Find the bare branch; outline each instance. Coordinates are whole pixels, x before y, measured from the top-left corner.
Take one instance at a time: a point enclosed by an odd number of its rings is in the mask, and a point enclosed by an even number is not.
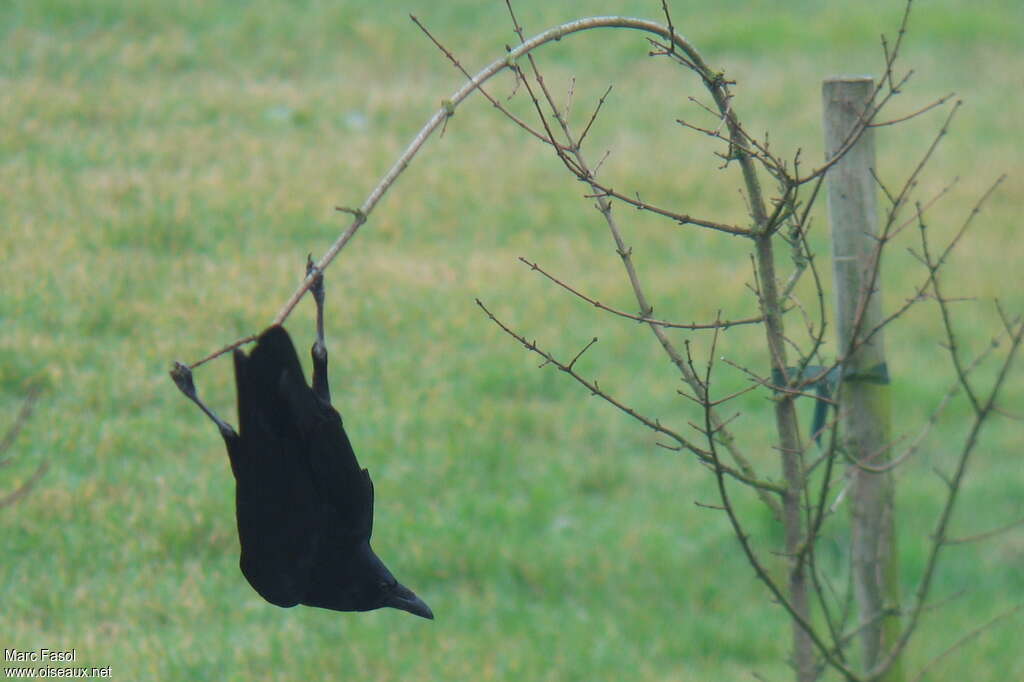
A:
[[[516,340],[528,350],[537,354],[544,358],[546,364],[552,364],[560,370],[568,374],[585,387],[594,395],[601,397],[621,411],[653,430],[667,436],[695,454],[702,457],[708,454],[674,431],[661,425],[659,421],[644,416],[622,403],[600,388],[597,382],[585,379],[574,370],[573,363],[564,363],[560,361],[551,354],[541,349],[534,341],[530,341],[510,328],[495,316],[479,299],[475,299],[476,303],[493,322],[507,334]],[[591,341],[584,349],[584,351],[595,342]]]
[[[610,84],[606,90],[600,98],[588,122],[573,146],[578,149],[581,148],[584,140],[592,126],[612,89]]]
[[[254,341],[259,337],[255,334],[251,334],[235,341],[227,345],[192,363],[187,365],[190,369],[194,369],[207,362],[244,345]]]
[[[714,439],[709,439],[710,453],[715,467],[716,479],[722,504],[743,552],[758,578],[765,584],[779,605],[781,605],[791,619],[810,640],[825,659],[848,680],[856,680],[860,679],[842,660],[827,643],[820,638],[816,629],[805,617],[802,609],[795,606],[779,584],[774,580],[755,552],[745,531],[735,512],[720,464]],[[708,420],[705,427],[710,430],[712,423]]]
[[[648,302],[632,259],[632,251],[625,243],[612,212],[612,206],[607,196],[596,196],[597,207],[608,227],[641,311],[652,312],[652,307]],[[671,361],[680,372],[684,380],[696,393],[701,394],[702,389],[698,378],[692,373],[673,342],[659,325],[647,324]],[[600,189],[595,179],[596,174],[589,169],[581,151],[578,147],[567,153],[556,147],[552,148],[566,167],[593,188]],[[566,121],[561,116],[558,108],[550,94],[534,58],[530,55],[529,60],[536,80],[555,120],[560,126],[567,141],[571,143],[573,136]],[[722,429],[718,435],[744,477],[750,480],[759,480],[759,477],[748,460],[738,448],[733,437]],[[524,77],[524,85],[545,128],[550,133],[550,128],[537,96],[528,81]],[[775,516],[779,516],[780,506],[777,500],[759,488],[757,494]],[[719,427],[724,424],[713,414],[712,418]],[[695,66],[700,56],[693,52]],[[679,42],[678,35],[671,38]],[[684,46],[683,51],[689,53]]]
[[[677,323],[660,320],[650,317],[652,310],[648,310],[646,314],[636,315],[613,308],[584,294],[546,271],[535,262],[530,261],[522,256],[518,259],[532,270],[538,272],[555,284],[595,307],[621,317],[643,323],[668,328],[676,328],[693,330],[722,329],[740,325],[754,324],[764,321],[762,317],[745,318],[739,320],[708,323]]]
[[[578,169],[567,165],[570,171],[575,173],[579,179],[591,185],[596,192],[584,196],[588,198],[615,198],[639,210],[650,212],[670,219],[682,226],[689,225],[699,226],[737,236],[751,237],[751,231],[747,228],[697,217],[689,214],[681,213],[662,208],[622,193],[597,181],[593,175],[587,175]]]
[[[1015,606],[1001,613],[962,636],[946,649],[935,657],[925,665],[921,669],[911,682],[920,682],[925,679],[929,672],[946,657],[961,648],[966,644],[1000,622],[1014,615],[1024,609],[1024,603],[1020,603]]]
[[[620,401],[601,388],[596,380],[592,381],[581,376],[570,363],[561,362],[555,356],[539,347],[535,341],[530,341],[509,327],[496,317],[479,299],[475,299],[476,304],[481,308],[491,321],[528,350],[542,357],[546,364],[550,364],[569,375],[578,383],[585,387],[591,394],[599,397],[650,429],[668,437],[698,457],[700,461],[708,462],[708,453],[680,434],[661,424],[660,420],[648,418]],[[782,487],[773,482],[750,477],[738,470],[725,466],[721,466],[723,473],[754,488],[768,492],[778,493],[782,492]],[[584,350],[592,345],[592,341]]]
[[[881,127],[898,124],[915,118],[945,103],[955,96],[955,93],[950,93],[904,116],[881,122],[875,122],[869,123],[867,127]]]
[[[611,16],[579,19],[555,26],[523,42],[478,72],[449,97],[442,100],[444,104],[434,113],[410,142],[391,167],[377,183],[358,209],[358,213],[349,225],[316,263],[317,270],[323,272],[367,221],[375,208],[422,148],[431,135],[443,125],[462,102],[482,85],[506,68],[515,68],[516,60],[544,45],[581,32],[602,28],[633,29],[657,35],[671,42],[680,54],[685,54],[696,67],[707,73],[712,73],[700,55],[690,43],[655,22],[632,18]],[[272,321],[276,324],[283,323],[313,282],[312,277],[306,277],[285,303]],[[230,350],[253,340],[254,336],[247,336],[190,365],[194,368]]]
[[[670,12],[667,4],[667,0],[662,0],[661,4],[662,8],[662,12],[665,17],[667,26],[668,34],[672,36],[675,32]],[[669,50],[668,54],[670,55],[674,54],[674,46],[670,42],[669,46]]]
[[[586,344],[574,357],[567,366],[568,370],[572,370],[575,364],[585,352],[598,342],[598,337],[593,337],[591,341]]]
[[[984,532],[957,538],[951,538],[944,541],[947,546],[952,545],[973,543],[983,541],[1002,534],[1021,526],[1024,525],[1024,517],[994,529]]]

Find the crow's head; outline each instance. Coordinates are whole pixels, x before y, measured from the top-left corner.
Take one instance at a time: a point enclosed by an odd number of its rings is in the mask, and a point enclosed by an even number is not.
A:
[[[433,619],[434,616],[429,606],[414,593],[391,577],[389,581],[383,581],[378,584],[377,591],[381,606],[399,609],[427,619]]]
[[[354,610],[364,611],[387,607],[403,610],[427,619],[434,619],[432,611],[427,604],[409,589],[397,581],[386,566],[366,543],[362,548],[359,575],[354,582],[357,586],[353,598],[356,603]]]
[[[368,611],[386,607],[402,610],[427,619],[434,619],[431,608],[413,592],[398,582],[365,541],[357,547],[344,551],[345,561],[331,560],[321,562],[315,567],[311,588],[301,602],[307,605],[343,611]]]

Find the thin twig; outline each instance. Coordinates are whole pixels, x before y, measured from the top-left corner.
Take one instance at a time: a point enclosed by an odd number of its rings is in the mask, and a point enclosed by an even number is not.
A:
[[[764,320],[761,316],[737,320],[708,323],[677,323],[656,319],[647,315],[637,315],[616,309],[586,295],[549,273],[535,262],[530,261],[522,256],[518,259],[532,270],[538,272],[555,284],[595,307],[618,316],[638,322],[668,328],[674,328],[694,330],[725,329],[735,326],[759,323]]]
[[[984,532],[956,538],[946,539],[944,543],[948,546],[952,545],[972,543],[986,540],[1004,533],[1024,525],[1024,517],[997,528]]]
[[[1024,603],[1020,603],[1015,606],[997,615],[985,623],[975,628],[961,637],[922,667],[918,673],[910,682],[920,682],[925,679],[927,674],[946,657],[961,648],[967,643],[997,624],[1024,609]]]
[[[482,87],[482,86],[477,89],[494,107],[529,134],[548,144],[558,144],[554,140],[540,133],[510,111]],[[451,51],[446,48],[426,27],[416,16],[410,15],[411,19],[452,64],[468,79],[473,78]]]
[[[600,98],[588,122],[579,136],[574,145],[574,147],[578,149],[582,147],[583,142],[591,128],[612,89],[613,85],[609,85],[607,89]]]
[[[893,125],[905,122],[923,114],[935,108],[940,106],[956,95],[954,93],[950,93],[904,116],[881,122],[872,122],[866,127],[881,127]]]

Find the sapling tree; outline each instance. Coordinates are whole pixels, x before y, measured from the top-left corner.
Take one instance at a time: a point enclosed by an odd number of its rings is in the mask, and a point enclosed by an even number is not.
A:
[[[413,20],[466,81],[448,96],[359,206],[338,208],[352,218],[339,238],[315,264],[325,270],[362,227],[431,135],[444,130],[460,105],[474,92],[483,97],[526,138],[555,156],[575,188],[582,185],[609,237],[635,305],[633,311],[609,306],[536,259],[524,256],[522,263],[557,289],[595,308],[611,325],[627,319],[647,329],[672,368],[689,406],[668,420],[643,412],[579,368],[579,360],[597,341],[588,339],[574,355],[562,357],[478,299],[477,304],[490,321],[553,369],[658,435],[659,443],[707,469],[715,503],[703,505],[724,516],[734,531],[739,552],[789,619],[795,680],[809,682],[827,675],[853,681],[911,679],[903,657],[933,599],[934,580],[950,538],[949,527],[983,428],[1004,412],[999,403],[1024,336],[1022,315],[996,302],[991,345],[974,356],[958,342],[953,287],[944,276],[952,252],[963,240],[1003,178],[995,178],[947,242],[937,243],[928,227],[944,191],[922,196],[919,181],[961,106],[951,94],[899,115],[888,112],[911,78],[899,64],[913,4],[908,0],[894,36],[884,39],[880,78],[826,81],[826,158],[815,164],[796,150],[783,151],[748,125],[733,82],[677,31],[666,1],[661,4],[662,22],[622,17],[585,17],[528,36],[508,0],[509,22],[518,42],[481,70],[471,74],[451,47],[414,16]],[[684,206],[646,199],[642,187],[624,187],[607,179],[606,154],[591,148],[591,131],[610,100],[607,89],[581,123],[574,123],[534,55],[544,45],[599,29],[642,31],[649,56],[672,63],[694,78],[707,96],[690,98],[696,112],[664,132],[710,138],[718,147],[707,171],[742,194],[748,212],[744,222],[693,213]],[[724,312],[700,323],[666,319],[655,313],[655,301],[623,228],[631,214],[626,209],[647,213],[686,230],[703,230],[729,239],[737,259],[749,259],[755,316]],[[923,570],[904,599],[899,580],[893,473],[918,454],[925,435],[954,395],[966,396],[971,414],[951,469],[939,472],[945,483]],[[911,440],[889,432],[883,333],[926,305],[940,318],[947,360],[956,378],[922,430]],[[921,124],[918,115],[942,107],[947,113],[906,178],[895,184],[881,179],[871,145],[876,130]],[[769,398],[779,476],[763,470],[765,443],[748,443],[732,428],[737,400],[754,391]],[[887,311],[881,297],[881,270],[892,244],[908,242],[921,269],[917,287]],[[813,208],[828,196],[833,234],[834,297],[811,239]],[[837,585],[822,564],[822,544],[845,519],[850,525],[848,585]],[[735,499],[749,490],[782,527],[781,545],[765,549]],[[741,362],[721,355],[719,347],[726,329],[757,325],[762,333],[757,361]],[[491,89],[491,78],[507,71],[515,76],[513,95],[527,104],[517,109]],[[313,281],[309,276],[293,293],[272,322],[283,323]],[[800,397],[817,406],[810,431],[801,430],[797,407]],[[195,363],[192,368],[254,338],[249,335]],[[705,354],[690,339],[704,337]],[[856,195],[857,211],[843,203]]]

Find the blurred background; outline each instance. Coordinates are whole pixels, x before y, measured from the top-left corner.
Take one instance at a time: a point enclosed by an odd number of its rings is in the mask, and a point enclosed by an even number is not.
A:
[[[112,666],[113,679],[689,680],[788,679],[789,625],[741,556],[725,516],[694,503],[716,503],[713,476],[689,457],[657,447],[655,436],[504,336],[472,302],[478,296],[502,319],[564,360],[598,337],[577,368],[629,405],[682,431],[697,414],[651,333],[632,322],[610,317],[553,286],[516,259],[522,255],[601,301],[631,312],[637,308],[606,226],[557,158],[475,95],[428,144],[327,273],[327,336],[335,403],[376,486],[375,548],[396,575],[432,605],[434,623],[391,610],[360,614],[271,607],[253,592],[238,570],[232,476],[215,428],[177,392],[166,373],[174,359],[190,362],[268,323],[301,280],[306,254],[321,255],[349,221],[333,207],[358,205],[461,77],[407,17],[414,12],[473,73],[517,42],[502,2],[10,0],[0,4],[0,432],[12,421],[31,386],[43,387],[35,411],[0,469],[0,494],[16,489],[46,460],[50,470],[20,503],[0,510],[2,644],[17,649],[76,648],[78,665]],[[1021,313],[1024,53],[1020,2],[934,0],[914,9],[899,68],[915,74],[889,112],[900,116],[952,91],[965,103],[918,188],[924,202],[958,179],[929,216],[935,243],[952,234],[998,175],[1010,173],[951,262],[947,289],[974,300],[956,307],[964,351],[973,358],[1000,329],[992,298]],[[649,53],[640,33],[607,30],[573,36],[536,53],[553,93],[564,102],[575,78],[570,121],[582,127],[607,85],[615,85],[586,149],[609,185],[683,212],[742,224],[747,220],[736,167],[720,170],[715,146],[674,122],[715,123],[687,98],[706,96],[690,73]],[[774,150],[790,158],[799,147],[808,168],[822,158],[820,82],[833,74],[881,74],[880,33],[894,33],[904,8],[901,2],[676,2],[671,3],[675,27],[735,83],[735,107],[752,132],[769,131]],[[742,241],[678,226],[619,206],[616,210],[658,317],[683,321],[755,315],[750,262]],[[981,623],[1020,601],[1024,582],[1024,531],[945,551],[933,596],[947,603],[929,613],[907,657],[912,671]],[[901,557],[907,595],[917,583],[945,486],[934,473],[953,462],[969,420],[965,404],[954,401],[898,479]],[[934,306],[922,305],[887,333],[897,435],[916,436],[952,381]],[[985,531],[1024,516],[1021,424],[1001,418],[985,431],[953,523],[953,536]],[[929,680],[1021,679],[1018,615],[951,656]],[[877,134],[879,175],[896,187],[924,154],[946,113],[937,111]],[[520,0],[514,4],[527,35],[583,15],[618,14],[662,20],[656,0],[562,4]],[[733,430],[765,476],[777,476],[768,394],[755,391],[736,401]],[[906,251],[917,237],[912,229],[884,263],[886,306],[900,305],[926,274]],[[196,371],[200,394],[235,423],[231,362],[222,358]],[[760,371],[768,367],[759,328],[725,333],[717,353]],[[754,497],[738,491],[738,504],[761,552],[777,549],[782,532]],[[300,348],[313,341],[313,305],[304,299],[287,323]],[[845,576],[842,521],[822,553],[838,582]],[[823,201],[812,234],[826,274],[829,254]],[[1020,414],[1023,393],[1020,370],[1009,381],[1004,405]],[[703,362],[709,338],[674,332]],[[488,88],[503,99],[515,90],[507,73]],[[744,375],[723,365],[721,385],[743,387]],[[509,106],[530,115],[521,92]]]

